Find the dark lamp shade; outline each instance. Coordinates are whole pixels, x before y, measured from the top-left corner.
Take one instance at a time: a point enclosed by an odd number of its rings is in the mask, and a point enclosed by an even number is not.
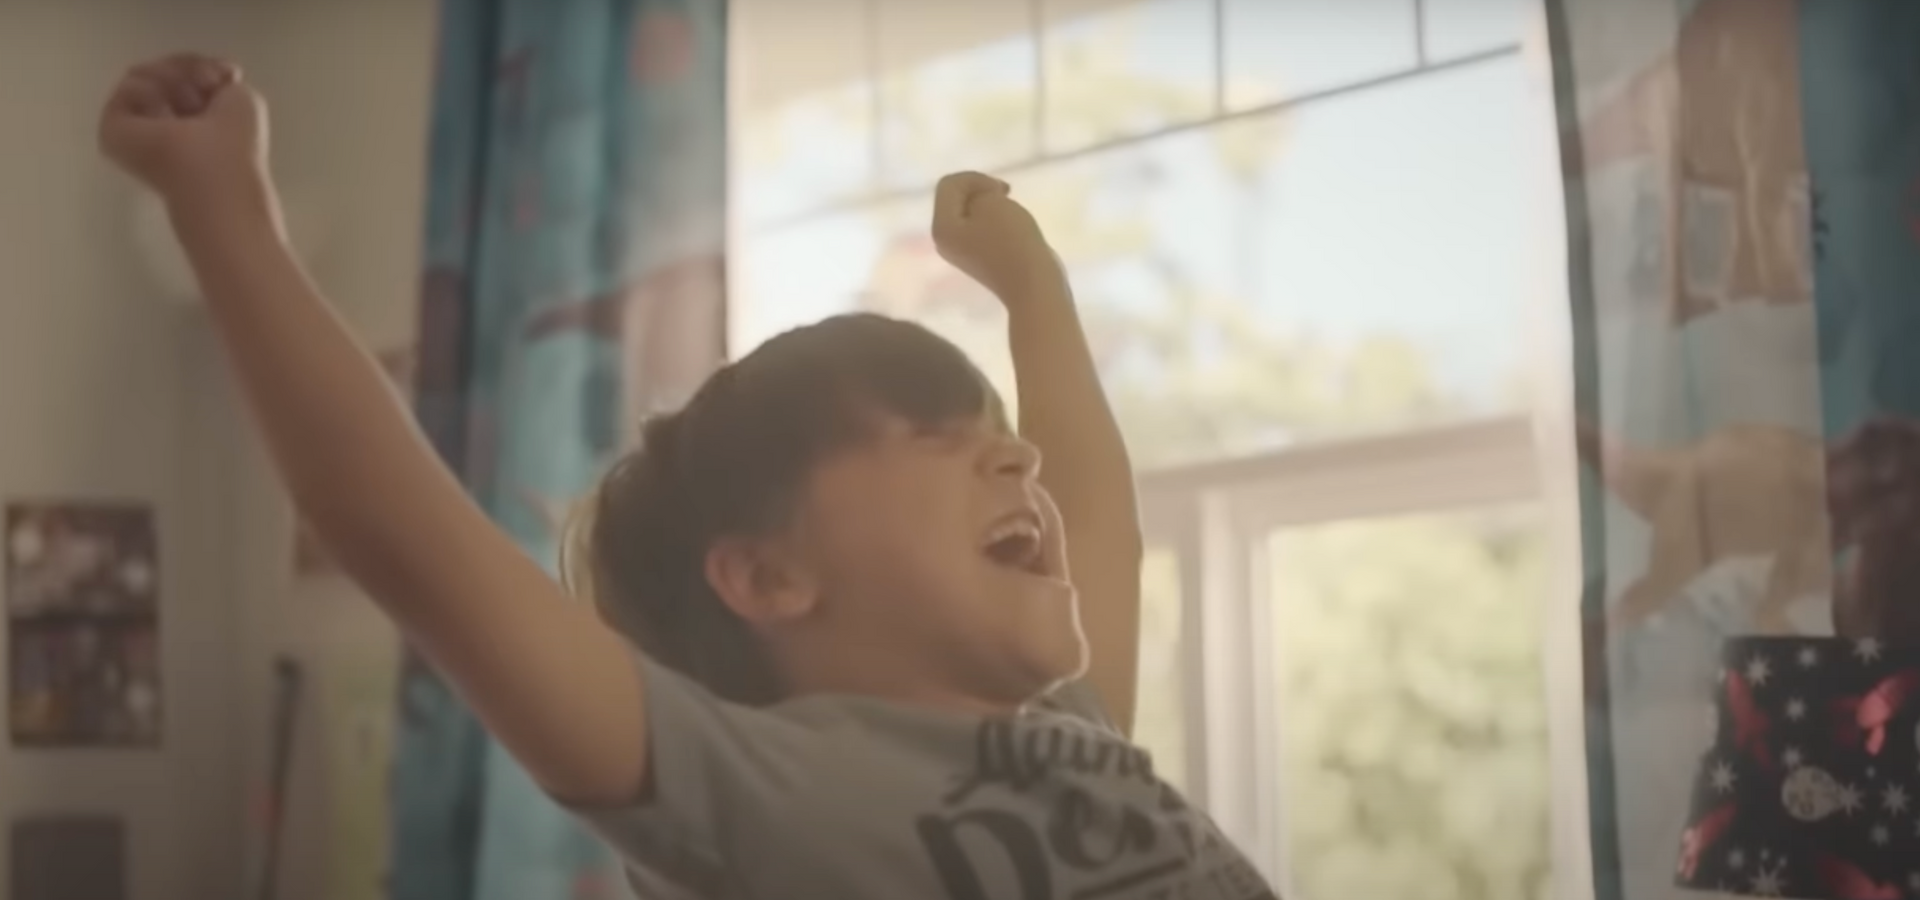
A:
[[[1725,641],[1712,706],[1713,739],[1700,761],[1690,816],[1682,833],[1676,876],[1681,887],[1738,895],[1834,900],[1920,900],[1920,645],[1890,645],[1875,640],[1787,637],[1742,637]]]

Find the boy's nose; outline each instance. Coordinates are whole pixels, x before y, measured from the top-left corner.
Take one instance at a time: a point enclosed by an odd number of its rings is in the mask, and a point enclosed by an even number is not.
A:
[[[988,447],[983,455],[983,472],[993,476],[1029,479],[1036,477],[1041,463],[1041,452],[1031,443],[1016,435],[1008,435],[996,439]]]

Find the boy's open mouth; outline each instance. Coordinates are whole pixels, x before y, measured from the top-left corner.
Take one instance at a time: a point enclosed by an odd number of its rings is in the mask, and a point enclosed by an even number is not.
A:
[[[1045,576],[1049,575],[1044,557],[1043,533],[1040,518],[1027,510],[1000,519],[986,534],[982,547],[983,554],[995,564],[1029,574]]]

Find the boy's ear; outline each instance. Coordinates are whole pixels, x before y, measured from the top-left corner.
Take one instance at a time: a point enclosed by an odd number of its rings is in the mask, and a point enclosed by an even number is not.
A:
[[[705,575],[711,588],[733,612],[754,625],[776,625],[800,618],[813,611],[818,594],[811,577],[778,542],[772,540],[730,537],[717,540],[710,546],[705,559]]]

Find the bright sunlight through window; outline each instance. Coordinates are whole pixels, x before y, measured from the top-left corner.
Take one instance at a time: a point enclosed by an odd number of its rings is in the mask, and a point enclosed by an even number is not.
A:
[[[1011,367],[997,304],[935,256],[926,233],[932,181],[949,169],[985,169],[1008,177],[1067,261],[1108,389],[1139,465],[1149,534],[1138,740],[1294,900],[1517,900],[1547,897],[1549,799],[1539,605],[1545,588],[1538,488],[1532,468],[1525,322],[1539,298],[1522,263],[1537,247],[1535,185],[1523,178],[1540,146],[1521,44],[1528,10],[1522,0],[992,0],[944,6],[906,0],[738,1],[734,7],[732,335],[736,355],[790,326],[858,308],[919,320],[966,348],[1011,398]]]

